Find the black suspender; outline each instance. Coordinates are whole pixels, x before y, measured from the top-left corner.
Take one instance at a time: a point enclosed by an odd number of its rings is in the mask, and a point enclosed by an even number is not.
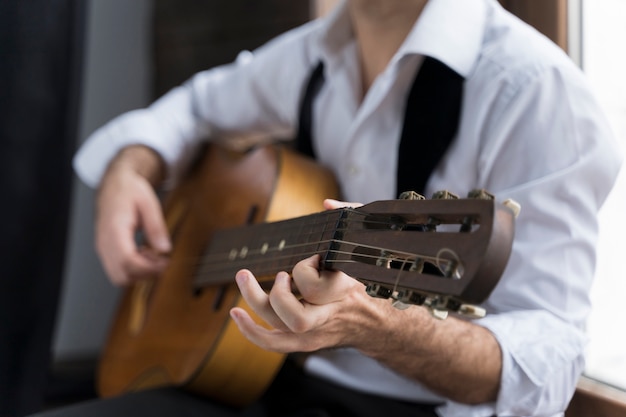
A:
[[[296,141],[296,149],[303,154],[315,158],[314,150],[312,146],[313,104],[314,99],[324,83],[324,63],[320,61],[311,74],[307,83],[300,105],[298,131]]]
[[[414,191],[423,194],[430,175],[441,159],[458,130],[462,100],[464,79],[460,75],[438,60],[426,56],[408,95],[398,155],[397,182],[397,195],[404,191]]]
[[[434,58],[426,57],[408,93],[398,155],[397,182],[396,195],[409,190],[423,193],[427,182],[433,170],[441,159],[458,130],[463,93],[464,78],[444,64]],[[315,96],[323,84],[323,65],[321,61],[312,72],[305,90],[300,108],[300,116],[296,148],[308,156],[315,157],[312,145],[312,107]]]

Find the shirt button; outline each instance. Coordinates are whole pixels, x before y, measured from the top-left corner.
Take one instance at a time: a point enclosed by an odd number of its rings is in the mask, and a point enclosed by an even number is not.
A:
[[[360,170],[359,170],[358,166],[354,165],[350,165],[348,169],[348,171],[351,176],[355,176],[355,175],[359,174]]]

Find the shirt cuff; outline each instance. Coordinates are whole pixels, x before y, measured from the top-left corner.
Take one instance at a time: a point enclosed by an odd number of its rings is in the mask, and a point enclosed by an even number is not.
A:
[[[575,390],[577,381],[584,368],[584,351],[588,338],[581,330],[545,311],[535,310],[533,311],[519,311],[490,315],[476,322],[492,332],[501,346],[503,363],[501,385],[497,402],[476,407],[450,402],[439,410],[441,417],[516,416],[537,416],[546,417],[561,416],[568,404]]]
[[[195,148],[203,138],[208,138],[210,134],[208,126],[195,120],[192,112],[183,112],[184,116],[172,111],[189,105],[188,93],[185,87],[178,87],[148,108],[130,111],[119,116],[95,131],[83,144],[73,159],[73,166],[80,179],[90,187],[97,188],[110,162],[122,148],[132,145],[145,145],[158,153],[166,164],[167,172],[166,185],[175,183],[187,165]]]

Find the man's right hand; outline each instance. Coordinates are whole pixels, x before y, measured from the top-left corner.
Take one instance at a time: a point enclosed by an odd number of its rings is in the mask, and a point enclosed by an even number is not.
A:
[[[167,265],[171,244],[160,203],[154,188],[161,182],[164,175],[164,164],[155,152],[145,146],[132,146],[122,150],[111,163],[101,182],[96,203],[96,234],[95,241],[96,249],[106,272],[114,285],[126,285],[141,279],[151,278],[162,272]],[[145,243],[138,245],[135,238],[138,231],[143,233]]]

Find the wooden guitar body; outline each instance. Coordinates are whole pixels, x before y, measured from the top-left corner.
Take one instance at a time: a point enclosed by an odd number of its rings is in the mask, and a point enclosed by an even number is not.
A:
[[[186,181],[174,190],[165,203],[166,218],[174,244],[169,267],[162,276],[134,285],[124,293],[100,362],[98,388],[101,396],[114,396],[125,392],[160,386],[181,386],[232,405],[246,405],[261,395],[282,365],[285,355],[265,351],[247,341],[229,318],[229,311],[234,305],[246,308],[233,279],[231,283],[200,288],[194,285],[194,278],[200,265],[201,255],[216,229],[261,222],[271,222],[321,211],[323,198],[338,196],[338,189],[331,174],[311,161],[281,148],[268,146],[259,148],[244,154],[227,150],[215,145],[210,145],[202,160]],[[271,281],[273,275],[259,277]]]

